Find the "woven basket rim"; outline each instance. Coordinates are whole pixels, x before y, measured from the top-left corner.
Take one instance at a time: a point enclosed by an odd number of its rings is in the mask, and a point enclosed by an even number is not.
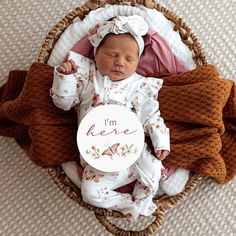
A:
[[[98,8],[103,7],[107,4],[111,4],[122,5],[129,3],[133,6],[138,5],[143,5],[148,8],[155,9],[163,14],[167,19],[171,21],[175,24],[173,29],[179,33],[184,44],[189,48],[192,53],[194,61],[197,67],[208,63],[204,51],[199,40],[195,35],[189,26],[185,23],[183,19],[179,17],[174,13],[157,3],[154,3],[153,0],[88,0],[86,3],[76,8],[61,19],[48,33],[41,47],[38,57],[38,62],[43,63],[47,63],[47,62],[54,47],[61,35],[74,20],[79,17],[82,21],[89,12]]]
[[[182,40],[192,53],[194,61],[197,67],[202,65],[207,64],[207,59],[198,39],[192,31],[183,20],[175,14],[159,4],[152,1],[154,0],[89,0],[84,4],[76,8],[59,21],[48,33],[43,43],[38,56],[38,62],[43,63],[47,63],[50,55],[56,43],[62,34],[73,21],[78,17],[82,20],[91,11],[104,6],[107,4],[117,4],[121,5],[129,3],[133,6],[140,4],[148,8],[153,8],[162,13],[168,19],[174,23],[174,30],[180,34]],[[197,185],[203,177],[203,175],[191,173],[189,180],[183,192],[175,196],[171,197],[165,195],[155,200],[159,207],[154,214],[155,220],[146,227],[146,228],[139,231],[134,231],[124,230],[111,223],[106,217],[111,217],[120,218],[124,216],[120,213],[115,211],[109,211],[105,209],[95,207],[88,204],[83,201],[80,190],[75,184],[71,182],[64,172],[61,166],[60,165],[48,169],[48,172],[54,182],[58,187],[62,191],[70,198],[81,206],[93,211],[99,222],[110,232],[115,235],[149,235],[157,231],[160,227],[168,210],[189,194]]]

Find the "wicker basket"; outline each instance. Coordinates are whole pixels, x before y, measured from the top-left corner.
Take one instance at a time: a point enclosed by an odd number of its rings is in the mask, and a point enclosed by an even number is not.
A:
[[[142,236],[149,235],[157,231],[161,226],[165,216],[169,209],[191,192],[202,178],[201,175],[191,173],[189,180],[184,191],[176,196],[170,197],[166,195],[160,197],[154,200],[159,206],[153,215],[155,216],[155,220],[149,224],[146,228],[138,231],[125,230],[118,227],[106,218],[111,217],[120,218],[124,217],[121,213],[114,211],[110,211],[92,206],[83,201],[80,190],[76,185],[72,183],[63,171],[60,165],[56,167],[48,169],[49,174],[52,178],[55,184],[70,198],[82,206],[94,212],[95,215],[99,222],[110,232],[115,235],[120,235],[129,236],[133,235]],[[82,20],[91,11],[107,4],[127,4],[128,1],[134,7],[137,4],[141,4],[149,8],[154,8],[158,11],[164,14],[165,17],[174,23],[174,30],[179,33],[183,41],[191,51],[197,67],[198,66],[208,63],[198,40],[192,31],[183,20],[165,8],[156,3],[152,2],[152,0],[133,0],[127,1],[121,0],[89,0],[88,2],[67,14],[63,19],[59,21],[46,37],[38,57],[38,62],[47,63],[49,57],[53,49],[55,44],[61,35],[74,20],[78,17]]]

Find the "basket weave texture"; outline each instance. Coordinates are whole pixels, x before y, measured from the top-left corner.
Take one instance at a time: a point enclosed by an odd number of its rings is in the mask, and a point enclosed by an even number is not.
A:
[[[78,17],[82,20],[89,12],[98,8],[103,7],[107,4],[126,4],[128,3],[133,6],[141,4],[148,8],[153,8],[162,13],[168,19],[174,23],[174,30],[180,34],[182,41],[186,44],[193,54],[193,58],[197,67],[208,63],[199,41],[192,31],[183,20],[170,11],[156,3],[152,2],[152,0],[132,0],[128,1],[120,0],[104,0],[98,1],[94,0],[90,0],[83,5],[76,8],[68,14],[55,25],[53,29],[50,30],[43,44],[38,57],[38,62],[47,63],[49,57],[56,43],[62,34],[73,21]],[[124,230],[118,227],[106,218],[111,217],[120,218],[124,217],[121,213],[114,211],[110,211],[92,206],[83,201],[80,190],[76,185],[72,183],[63,171],[60,165],[56,167],[48,169],[49,174],[57,186],[70,198],[76,202],[81,206],[93,211],[99,222],[110,232],[115,235],[135,235],[139,236],[149,235],[157,231],[160,227],[168,210],[180,201],[191,192],[202,178],[201,175],[191,173],[189,180],[184,191],[176,196],[170,197],[165,195],[153,201],[159,206],[154,215],[156,219],[145,228],[138,231]]]

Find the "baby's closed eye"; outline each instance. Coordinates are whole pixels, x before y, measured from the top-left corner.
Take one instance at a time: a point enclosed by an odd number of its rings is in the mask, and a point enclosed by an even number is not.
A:
[[[107,52],[106,54],[107,56],[116,57],[118,55],[114,52]]]
[[[127,58],[126,56],[126,59],[128,62],[132,62],[137,60],[133,57],[128,56]]]

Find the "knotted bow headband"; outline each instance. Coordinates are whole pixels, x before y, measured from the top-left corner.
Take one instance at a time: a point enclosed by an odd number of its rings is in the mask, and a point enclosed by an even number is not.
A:
[[[131,15],[133,16],[118,16],[113,19],[110,21],[106,21],[105,23],[96,25],[96,26],[89,31],[89,37],[90,42],[94,47],[94,55],[96,52],[97,48],[105,36],[110,33],[117,34],[121,34],[130,33],[136,41],[139,47],[139,56],[141,55],[144,48],[144,42],[142,36],[144,36],[148,31],[148,25],[144,19],[140,16],[136,15]]]

